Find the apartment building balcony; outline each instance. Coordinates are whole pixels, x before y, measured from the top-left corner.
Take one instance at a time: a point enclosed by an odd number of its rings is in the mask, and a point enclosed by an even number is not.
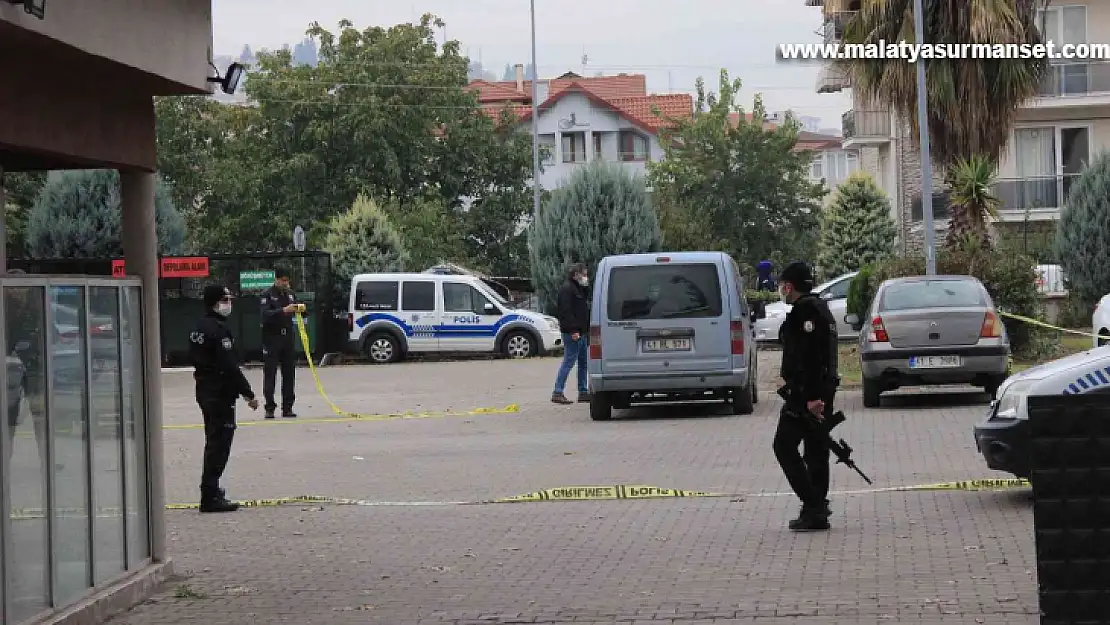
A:
[[[891,115],[888,111],[876,110],[849,110],[842,115],[843,145],[845,149],[870,145],[877,145],[884,144],[890,141],[892,137]]]
[[[1009,222],[1053,220],[1058,219],[1062,208],[1075,182],[1081,174],[1076,174],[1005,179],[1001,179],[995,184],[994,192],[1001,201],[999,210],[998,221]]]
[[[1040,85],[1036,96],[1029,105],[1035,108],[1048,108],[1078,106],[1110,105],[1110,62],[1100,60],[1051,64],[1049,71]]]
[[[830,63],[826,63],[821,69],[818,75],[816,87],[817,93],[835,93],[851,87],[851,84],[847,74],[842,70]]]
[[[839,43],[843,41],[845,28],[850,21],[859,11],[832,11],[826,13],[822,29],[823,38],[825,43]]]

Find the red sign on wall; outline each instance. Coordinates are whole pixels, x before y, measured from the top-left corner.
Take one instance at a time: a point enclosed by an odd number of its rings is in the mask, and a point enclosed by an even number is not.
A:
[[[160,278],[204,278],[210,275],[209,259],[205,257],[174,257],[172,258],[162,258],[160,264]],[[125,260],[112,260],[112,277],[126,277]]]

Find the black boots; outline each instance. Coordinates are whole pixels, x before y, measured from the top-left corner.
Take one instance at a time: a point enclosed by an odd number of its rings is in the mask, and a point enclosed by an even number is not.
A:
[[[213,493],[204,493],[203,490],[199,510],[202,513],[221,513],[237,511],[240,507],[238,503],[230,501],[226,497],[226,491],[221,488]]]
[[[789,522],[788,526],[790,530],[799,532],[825,531],[831,528],[828,519],[831,514],[830,502],[826,499],[823,506],[819,507],[815,507],[803,506],[799,515],[797,518]]]

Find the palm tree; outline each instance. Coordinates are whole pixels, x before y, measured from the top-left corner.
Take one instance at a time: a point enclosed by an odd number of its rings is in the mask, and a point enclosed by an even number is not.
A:
[[[975,155],[959,162],[949,168],[947,172],[947,183],[950,189],[952,212],[946,243],[949,248],[990,248],[990,217],[996,217],[1001,201],[992,190],[995,182],[997,167],[996,162],[981,156]]]
[[[962,59],[927,60],[927,95],[931,149],[935,161],[943,168],[978,154],[995,162],[1006,144],[1019,106],[1036,94],[1038,87],[1048,70],[1047,59],[1004,60]],[[1048,0],[924,0],[924,42],[936,44],[1041,44],[1045,41],[1038,28],[1038,11]],[[914,137],[918,137],[916,65],[900,59],[852,59],[839,62],[855,90],[864,100],[887,105],[902,118],[910,121]],[[913,0],[844,0],[860,9],[845,25],[844,43],[914,42]]]

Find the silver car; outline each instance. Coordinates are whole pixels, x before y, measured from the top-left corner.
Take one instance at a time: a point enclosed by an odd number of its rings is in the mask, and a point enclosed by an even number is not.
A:
[[[1005,328],[986,289],[980,281],[970,276],[915,276],[884,281],[878,288],[865,319],[861,320],[855,315],[845,315],[845,321],[862,330],[859,341],[859,353],[863,379],[863,402],[866,407],[878,407],[881,393],[904,386],[969,384],[981,387],[993,397],[1008,374],[1011,350]]]

